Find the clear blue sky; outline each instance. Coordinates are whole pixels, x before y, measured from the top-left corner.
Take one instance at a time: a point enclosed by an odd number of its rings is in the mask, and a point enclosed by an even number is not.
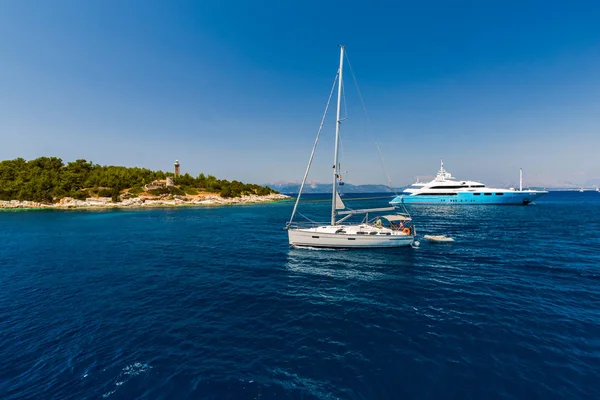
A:
[[[350,74],[346,86],[349,119],[343,123],[343,167],[350,183],[386,183],[373,142],[380,143],[391,178],[397,185],[410,183],[417,175],[434,175],[442,158],[454,176],[497,184],[518,182],[518,168],[523,166],[527,182],[545,186],[580,183],[600,177],[600,3],[589,1],[434,1],[412,2],[345,1],[338,4],[318,1],[60,1],[0,1],[0,159],[54,155],[69,161],[81,157],[98,163],[169,169],[177,158],[185,171],[259,183],[301,180],[339,58],[337,43],[345,43],[372,122],[367,124]],[[332,156],[333,120],[329,121],[311,178],[328,183]]]

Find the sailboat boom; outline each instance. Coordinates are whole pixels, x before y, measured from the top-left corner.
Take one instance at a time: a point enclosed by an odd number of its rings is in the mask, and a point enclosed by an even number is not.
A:
[[[342,211],[337,212],[340,215],[344,215],[349,214],[353,215],[358,214],[364,214],[372,212],[376,212],[393,211],[397,209],[394,207],[386,207],[384,208],[363,209],[354,210]]]

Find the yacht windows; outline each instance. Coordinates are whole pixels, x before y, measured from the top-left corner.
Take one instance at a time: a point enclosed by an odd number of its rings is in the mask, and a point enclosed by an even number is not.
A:
[[[496,193],[496,195],[500,196],[504,195],[504,193]]]
[[[473,195],[478,196],[482,193],[473,193]]]
[[[450,192],[452,193],[418,193],[413,195],[416,196],[455,196],[458,194],[454,192],[455,193]]]
[[[433,186],[426,189],[453,189],[472,188],[482,188],[486,186],[484,185],[459,185],[455,186]]]
[[[484,195],[488,196],[492,195],[492,193],[484,193]]]

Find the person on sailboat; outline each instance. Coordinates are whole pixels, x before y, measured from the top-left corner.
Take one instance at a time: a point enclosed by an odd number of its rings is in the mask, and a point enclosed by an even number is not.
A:
[[[390,225],[391,229],[394,230],[402,230],[404,227],[404,221],[401,221],[398,223],[391,222]]]
[[[377,217],[374,224],[376,226],[374,227],[381,228],[382,226],[382,222],[380,217]]]

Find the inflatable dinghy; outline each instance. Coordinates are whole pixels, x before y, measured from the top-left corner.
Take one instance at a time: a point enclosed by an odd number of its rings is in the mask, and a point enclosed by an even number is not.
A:
[[[454,239],[441,235],[425,235],[424,238],[425,239],[429,241],[436,242],[454,242]]]

